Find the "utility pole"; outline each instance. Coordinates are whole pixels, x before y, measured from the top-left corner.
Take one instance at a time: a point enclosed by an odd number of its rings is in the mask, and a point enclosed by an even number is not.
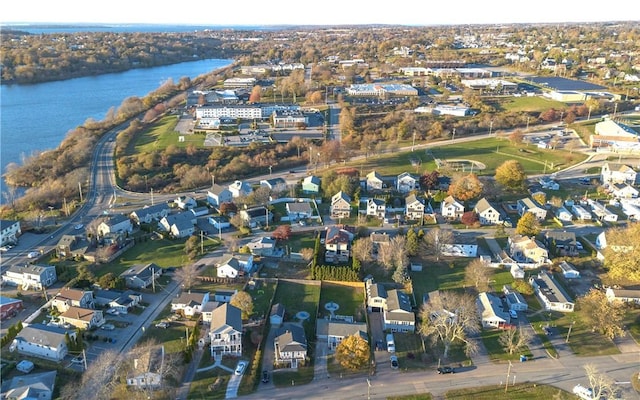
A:
[[[415,145],[415,141],[416,133],[414,129],[413,134],[413,139],[411,151],[413,152],[414,150]]]
[[[455,138],[456,128],[453,128],[452,135],[452,142]]]
[[[84,348],[83,349],[82,351],[83,355],[83,361],[85,372],[88,369],[87,364],[86,356],[86,352]]]
[[[201,239],[201,254],[204,254],[204,247],[203,243],[204,237],[204,233],[201,229],[200,233]]]
[[[490,126],[489,135],[490,137],[492,133],[493,121],[492,119],[490,122]]]
[[[511,369],[512,365],[511,361],[509,361],[509,364],[506,378],[505,389],[505,393],[507,392],[509,380],[510,374]]]
[[[153,189],[152,187],[150,191],[151,199],[151,205],[154,205],[154,198],[153,193]]]
[[[569,327],[569,329],[567,334],[566,341],[564,342],[569,343],[569,339],[573,325],[574,325],[575,321],[572,321]]]
[[[83,197],[81,184],[82,183],[78,182],[79,192],[80,200],[81,204],[83,201]]]
[[[527,116],[527,120],[526,131],[530,130],[529,129],[530,116]]]

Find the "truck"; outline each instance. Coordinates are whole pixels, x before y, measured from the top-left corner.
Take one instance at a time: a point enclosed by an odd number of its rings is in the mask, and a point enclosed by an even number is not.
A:
[[[387,348],[388,352],[393,353],[395,352],[395,343],[394,338],[392,333],[388,333],[386,337]]]

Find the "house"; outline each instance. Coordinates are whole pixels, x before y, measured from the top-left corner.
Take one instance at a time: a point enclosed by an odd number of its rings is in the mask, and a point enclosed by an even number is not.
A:
[[[520,235],[515,235],[508,238],[509,255],[517,262],[542,264],[548,261],[549,256],[546,248],[534,238]]]
[[[263,206],[260,206],[241,210],[239,214],[244,222],[248,224],[248,226],[253,228],[262,225],[266,225],[273,220],[273,213],[269,212],[267,208]]]
[[[341,341],[350,336],[356,335],[368,342],[367,324],[363,322],[352,322],[340,320],[326,319],[318,319],[316,323],[316,333],[318,341],[327,343],[327,347],[330,351],[334,351]]]
[[[386,304],[383,310],[384,329],[394,332],[415,332],[415,316],[409,296],[401,290],[393,289],[387,292]]]
[[[21,234],[21,226],[20,221],[8,220],[0,219],[0,247],[8,244],[17,243],[18,238]]]
[[[388,296],[386,289],[382,284],[374,282],[373,278],[365,279],[365,287],[367,307],[368,311],[373,312],[383,312],[386,302]]]
[[[480,292],[476,301],[477,309],[481,319],[482,328],[500,328],[504,327],[510,323],[510,316],[508,312],[505,312],[502,306],[502,302],[500,298],[490,293],[484,292]]]
[[[525,275],[525,273],[524,269],[520,267],[517,263],[512,263],[510,268],[510,272],[513,278],[516,279],[524,279]]]
[[[373,171],[368,174],[367,175],[365,179],[366,189],[367,191],[371,191],[382,190],[384,185],[384,183],[381,175],[375,171]]]
[[[464,205],[457,201],[453,196],[449,195],[442,201],[441,206],[441,215],[448,219],[457,219],[461,218],[464,212]]]
[[[136,307],[142,300],[142,294],[129,290],[124,291],[114,290],[104,290],[101,289],[93,291],[96,306],[107,307],[116,311],[122,314],[127,314],[131,308]]]
[[[478,247],[477,239],[475,234],[471,235],[459,233],[454,233],[452,243],[447,243],[442,245],[441,253],[445,256],[468,257],[477,257]]]
[[[551,177],[548,176],[544,176],[539,179],[540,184],[543,189],[552,190],[559,190],[560,187],[558,183],[554,181]],[[545,147],[542,148],[547,148],[548,144],[545,143]]]
[[[386,232],[379,233],[377,232],[372,232],[369,237],[373,245],[373,249],[374,253],[378,251],[380,247],[388,245],[390,242],[390,235]]]
[[[272,256],[275,254],[276,246],[276,240],[270,237],[257,237],[250,242],[246,245],[254,256]]]
[[[68,353],[68,349],[65,336],[68,334],[68,336],[75,339],[76,335],[75,331],[47,325],[36,323],[24,327],[15,337],[9,349],[12,352],[16,350],[21,354],[58,362],[62,361]]]
[[[0,320],[5,320],[5,319],[14,317],[19,312],[24,308],[23,302],[21,299],[17,299],[1,296],[0,297]]]
[[[247,196],[253,192],[252,186],[245,182],[239,181],[241,180],[237,180],[228,186],[228,189],[231,193],[233,198],[243,197]]]
[[[213,319],[213,311],[221,304],[218,302],[214,301],[210,301],[205,304],[202,307],[201,311],[201,315],[202,321],[210,326]]]
[[[396,189],[398,192],[406,194],[414,190],[419,190],[419,180],[411,175],[409,172],[404,172],[397,176],[396,181]]]
[[[53,370],[40,373],[16,376],[4,382],[1,391],[1,398],[15,400],[52,400],[55,386],[57,371]]]
[[[294,221],[301,220],[309,218],[313,215],[313,211],[309,202],[297,202],[293,203],[286,203],[286,210],[290,221]]]
[[[163,384],[163,376],[165,351],[162,345],[149,349],[149,353],[140,355],[142,356],[133,360],[133,367],[128,373],[126,379],[127,386],[138,389],[145,390],[156,390],[161,388]]]
[[[577,204],[573,204],[571,207],[572,212],[578,220],[583,221],[588,221],[592,220],[592,216],[591,213],[581,206]]]
[[[303,193],[308,194],[318,194],[320,190],[321,181],[319,177],[311,175],[304,178],[302,182],[302,189]]]
[[[129,214],[129,218],[137,224],[145,223],[148,224],[154,221],[158,221],[165,217],[169,214],[170,209],[166,203],[163,202],[155,205],[146,206],[141,209],[135,210]]]
[[[208,190],[207,195],[207,201],[211,206],[219,207],[223,203],[229,203],[233,201],[233,195],[231,191],[226,187],[220,185],[214,184],[211,190]]]
[[[611,222],[616,222],[618,218],[617,214],[612,212],[606,208],[606,206],[594,200],[590,199],[587,200],[592,212],[598,220],[602,221]]]
[[[223,255],[223,261],[216,266],[217,272],[217,277],[224,278],[235,278],[243,275],[252,273],[253,267],[253,255],[241,254],[234,255],[230,254]]]
[[[282,192],[286,190],[287,190],[287,184],[284,178],[278,177],[279,178],[265,179],[264,179],[260,181],[260,185],[263,186],[267,187],[271,192]]]
[[[286,324],[286,326],[280,328],[276,333],[274,341],[274,347],[275,351],[274,362],[277,365],[284,365],[294,369],[304,364],[307,356],[307,342],[304,330],[301,326],[293,324]]]
[[[171,311],[176,313],[181,311],[186,317],[191,317],[197,314],[201,314],[203,308],[209,301],[209,292],[197,292],[189,290],[188,292],[183,292],[176,298],[172,299],[171,304]]]
[[[631,167],[627,165],[623,164],[617,164],[606,162],[601,166],[601,177],[600,177],[602,184],[625,183],[633,185],[636,181],[637,177],[637,172]]]
[[[573,265],[564,260],[560,262],[559,267],[562,272],[564,278],[567,279],[573,279],[580,278],[580,272],[575,269]]]
[[[517,200],[517,208],[518,214],[522,217],[525,213],[530,212],[534,214],[539,221],[543,221],[546,218],[547,210],[535,200],[531,198],[525,198]]]
[[[130,216],[118,214],[109,217],[105,220],[100,223],[97,228],[97,232],[99,236],[103,236],[107,235],[111,233],[131,233],[133,230],[133,225],[128,217]]]
[[[213,311],[210,332],[209,330],[211,356],[216,359],[222,356],[227,355],[238,357],[242,356],[242,326],[241,309],[227,303],[224,303]]]
[[[576,245],[577,242],[575,232],[571,232],[554,230],[544,231],[544,243],[548,249],[553,251],[557,256],[578,256],[578,251]]]
[[[204,216],[209,214],[209,208],[205,206],[201,206],[199,207],[195,207],[190,209],[190,211],[193,215],[193,217],[197,217]]]
[[[340,191],[332,197],[331,201],[330,210],[331,218],[349,218],[351,211],[351,198],[344,192]]]
[[[95,310],[86,308],[71,306],[59,316],[61,323],[65,324],[69,324],[77,328],[87,330],[93,327],[99,327],[105,323],[105,322],[102,310]]]
[[[9,285],[21,287],[24,290],[37,290],[39,291],[54,284],[57,280],[56,268],[53,266],[31,264],[23,266],[15,265],[11,265],[2,276],[2,282]]]
[[[197,202],[196,201],[193,197],[188,196],[184,195],[186,196],[178,196],[174,202],[179,209],[184,210],[189,210],[197,206]]]
[[[350,255],[351,243],[353,239],[354,235],[350,232],[337,226],[332,226],[325,230],[325,261],[329,263],[343,263],[348,262]]]
[[[230,302],[232,297],[237,293],[237,290],[216,290],[214,293],[214,300],[217,302],[224,303],[228,303]]]
[[[208,218],[208,222],[220,231],[220,230],[230,228],[231,226],[229,218],[225,216],[211,216],[209,217]]]
[[[528,311],[528,304],[522,295],[516,290],[511,287],[512,286],[507,284],[503,286],[503,293],[505,296],[505,300],[510,310],[517,311]]]
[[[159,227],[166,232],[170,233],[175,238],[183,238],[192,235],[195,231],[195,216],[189,211],[168,215],[160,220]]]
[[[562,206],[557,208],[554,214],[557,219],[564,222],[569,222],[573,220],[573,215],[566,208]]]
[[[83,257],[87,251],[88,247],[88,244],[82,237],[73,235],[63,235],[58,242],[55,249],[57,257],[61,259],[76,258]]]
[[[504,224],[506,218],[504,214],[501,210],[490,203],[486,198],[481,198],[476,204],[473,211],[478,215],[479,221],[481,225],[499,225]]]
[[[275,303],[271,308],[269,319],[272,326],[277,327],[281,326],[283,324],[285,315],[285,306],[280,303]]]
[[[615,198],[620,199],[624,199],[637,198],[639,194],[639,191],[631,185],[624,183],[615,183],[610,186],[611,195]]]
[[[153,263],[147,264],[138,264],[132,266],[119,275],[125,280],[126,287],[133,289],[144,289],[153,284],[154,280],[162,275],[162,268]]]
[[[384,200],[372,198],[367,199],[367,206],[366,215],[373,216],[382,219],[384,218],[386,211],[386,205]]]
[[[424,218],[425,212],[425,205],[415,194],[411,194],[405,198],[405,215],[408,220],[415,220],[420,221]]]
[[[640,288],[625,288],[617,289],[610,287],[606,289],[606,296],[609,302],[618,301],[625,303],[633,303],[640,304]]]
[[[627,217],[630,221],[640,221],[640,206],[634,204],[622,202],[622,211]]]
[[[89,308],[91,309],[95,307],[93,291],[86,291],[67,287],[63,287],[55,296],[51,301],[51,306],[55,308],[60,312],[65,312],[68,308],[73,307]]]
[[[574,311],[574,303],[564,290],[549,273],[542,271],[536,276],[531,276],[529,282],[532,286],[537,297],[544,309],[549,311],[570,312]]]

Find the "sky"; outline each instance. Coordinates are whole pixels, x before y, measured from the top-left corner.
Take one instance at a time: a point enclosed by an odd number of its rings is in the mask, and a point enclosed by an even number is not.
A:
[[[610,21],[640,21],[640,7],[635,0],[620,0],[608,6],[603,2],[576,2],[565,0],[456,0],[452,1],[422,0],[389,1],[337,0],[308,1],[300,0],[248,0],[234,1],[224,0],[179,2],[164,0],[114,0],[98,1],[76,0],[30,0],[23,2],[11,0],[3,3],[0,24],[31,23],[164,24],[227,26],[237,25],[252,26],[285,25],[351,25],[380,24],[422,26],[460,24],[525,23],[593,22]]]

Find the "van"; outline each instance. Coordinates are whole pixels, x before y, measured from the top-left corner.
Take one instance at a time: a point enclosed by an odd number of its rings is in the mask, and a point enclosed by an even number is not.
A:
[[[593,400],[594,398],[592,389],[578,384],[573,389],[573,393],[577,395],[580,398],[584,400]]]
[[[395,352],[395,345],[394,338],[392,333],[388,333],[386,337],[387,347],[388,352],[392,353]]]

